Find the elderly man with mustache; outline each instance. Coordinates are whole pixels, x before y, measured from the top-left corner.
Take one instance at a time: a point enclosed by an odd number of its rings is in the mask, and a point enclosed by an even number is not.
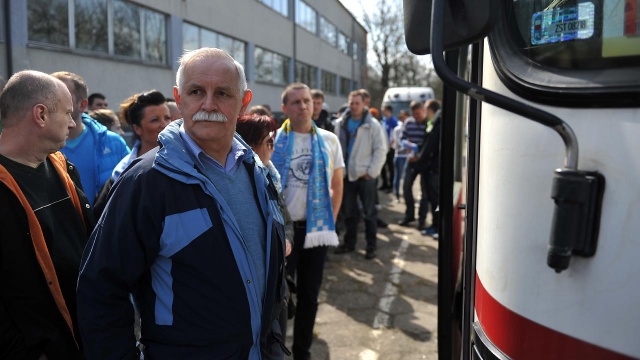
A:
[[[249,104],[253,93],[247,88],[243,67],[221,49],[203,48],[182,55],[173,94],[184,118],[168,125],[158,138],[160,146],[137,159],[114,185],[109,203],[85,250],[77,289],[80,330],[88,359],[138,358],[136,352],[141,351],[150,359],[282,359],[287,350],[277,321],[283,298],[285,243],[283,220],[278,205],[278,195],[264,168],[250,148],[235,132],[236,121]],[[133,311],[128,294],[141,314],[141,345],[137,348],[133,328]]]

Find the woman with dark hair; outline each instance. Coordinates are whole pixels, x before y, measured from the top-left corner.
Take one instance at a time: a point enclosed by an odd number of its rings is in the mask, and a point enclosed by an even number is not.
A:
[[[159,133],[171,122],[170,110],[166,103],[166,99],[163,94],[156,90],[152,90],[133,95],[120,104],[121,109],[120,118],[132,127],[134,134],[135,142],[130,154],[123,158],[114,169],[110,180],[105,183],[97,197],[94,206],[94,215],[99,218],[106,205],[108,192],[113,184],[132,161],[157,146],[157,141]]]
[[[273,151],[275,134],[278,127],[276,121],[269,116],[254,114],[242,116],[238,119],[236,125],[236,131],[252,149],[269,171],[269,176],[278,191],[279,199],[278,203],[285,222],[286,254],[287,257],[292,249],[292,242],[294,233],[293,224],[282,195],[282,187],[280,179],[280,175],[271,162],[271,158]],[[295,307],[292,302],[288,290],[285,302],[286,306],[280,316],[280,324],[284,334],[286,331],[287,318],[292,318]],[[292,279],[287,279],[287,285],[293,284]]]
[[[156,90],[149,91],[133,95],[120,104],[121,112],[120,118],[132,127],[134,134],[135,142],[131,152],[128,156],[121,160],[112,173],[112,179],[115,181],[132,161],[157,146],[157,139],[159,134],[171,121],[171,117],[169,108],[166,103],[166,99],[163,94]]]

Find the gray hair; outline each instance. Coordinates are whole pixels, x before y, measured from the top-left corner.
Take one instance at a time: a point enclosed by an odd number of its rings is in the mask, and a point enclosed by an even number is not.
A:
[[[15,74],[9,79],[0,96],[0,124],[6,127],[14,124],[19,116],[23,116],[33,108],[36,104],[43,104],[52,112],[57,111],[58,97],[58,89],[62,86],[66,88],[63,83],[52,76],[42,72],[30,70],[24,70]]]
[[[243,66],[226,52],[217,48],[208,48],[206,47],[191,51],[185,51],[178,61],[179,65],[176,75],[176,84],[178,89],[178,93],[181,94],[181,92],[184,87],[184,69],[189,62],[195,59],[199,59],[207,57],[220,58],[225,58],[234,62],[238,73],[239,82],[238,83],[238,89],[242,95],[247,89],[247,85],[246,78]]]

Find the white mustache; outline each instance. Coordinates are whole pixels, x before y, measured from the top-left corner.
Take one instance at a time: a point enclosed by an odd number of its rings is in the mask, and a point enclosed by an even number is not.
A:
[[[227,118],[223,113],[217,112],[213,112],[209,113],[205,111],[200,111],[193,115],[192,120],[195,122],[201,121],[218,122],[227,122]]]

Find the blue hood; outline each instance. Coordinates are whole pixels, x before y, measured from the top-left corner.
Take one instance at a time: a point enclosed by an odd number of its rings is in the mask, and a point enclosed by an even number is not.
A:
[[[103,125],[96,120],[92,118],[88,115],[84,113],[82,115],[82,121],[85,126],[90,127],[92,132],[95,136],[96,138],[102,136],[103,136],[103,134],[107,132],[108,128]]]

